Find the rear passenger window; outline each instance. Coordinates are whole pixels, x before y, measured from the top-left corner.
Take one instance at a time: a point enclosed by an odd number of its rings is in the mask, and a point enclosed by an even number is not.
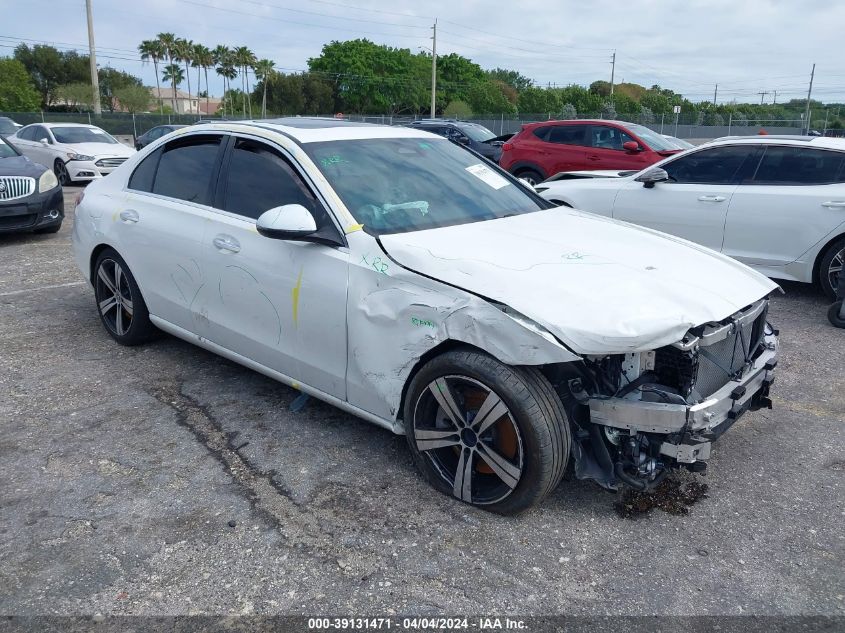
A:
[[[169,143],[165,148],[159,161],[154,181],[152,193],[201,204],[209,204],[209,196],[210,184],[221,140],[219,136],[192,137]]]
[[[769,146],[766,150],[751,184],[767,185],[815,185],[845,182],[845,153],[792,146]]]
[[[136,168],[129,180],[128,184],[128,188],[136,191],[147,192],[152,192],[156,171],[161,154],[161,150],[157,150],[145,158]]]
[[[670,182],[681,184],[708,184],[713,185],[734,184],[741,179],[741,169],[746,160],[755,160],[756,147],[752,145],[716,147],[686,154],[668,163],[663,163],[662,168],[668,173]]]
[[[309,190],[285,159],[269,147],[261,143],[246,139],[238,139],[235,144],[227,170],[224,209],[236,214],[255,219],[269,209],[288,204],[301,204],[317,216],[317,205]]]
[[[552,126],[547,140],[552,143],[570,145],[587,145],[585,134],[587,126],[581,125]]]

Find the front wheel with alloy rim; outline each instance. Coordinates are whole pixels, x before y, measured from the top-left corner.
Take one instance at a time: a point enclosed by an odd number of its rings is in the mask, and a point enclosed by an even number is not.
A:
[[[842,273],[845,262],[845,237],[838,240],[827,249],[822,257],[819,266],[819,282],[824,293],[831,299],[835,299],[839,277]]]
[[[107,249],[98,256],[94,269],[94,282],[96,306],[101,320],[107,331],[118,343],[129,346],[136,345],[150,340],[156,334],[156,329],[150,321],[147,308],[138,286],[129,268],[117,252],[112,249]]]
[[[450,351],[430,361],[418,371],[410,384],[405,402],[404,415],[407,439],[416,464],[435,488],[462,501],[504,514],[516,514],[538,503],[559,483],[567,464],[570,445],[569,426],[561,401],[546,378],[537,369],[507,366],[483,352],[468,349]]]
[[[64,186],[71,184],[71,179],[65,163],[60,159],[56,159],[54,163],[54,173],[60,184]]]
[[[520,179],[525,181],[533,187],[541,183],[544,179],[540,173],[534,170],[530,169],[524,169],[516,172],[515,176]]]

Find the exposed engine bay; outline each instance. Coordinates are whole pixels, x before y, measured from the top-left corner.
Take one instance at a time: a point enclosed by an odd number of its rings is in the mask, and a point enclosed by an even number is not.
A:
[[[548,368],[550,378],[564,401],[573,431],[572,453],[577,478],[593,479],[606,488],[616,489],[621,482],[641,491],[654,487],[674,468],[684,467],[694,472],[704,471],[712,442],[729,429],[743,413],[772,405],[768,396],[777,362],[777,332],[767,322],[768,299],[763,299],[726,319],[690,329],[681,341],[652,351],[588,357],[582,362]]]

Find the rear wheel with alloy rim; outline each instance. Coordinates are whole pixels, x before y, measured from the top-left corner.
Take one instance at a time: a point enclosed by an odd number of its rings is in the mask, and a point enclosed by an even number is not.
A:
[[[71,179],[65,163],[60,159],[56,159],[54,163],[54,172],[60,184],[64,186],[71,184]]]
[[[102,322],[109,334],[118,342],[124,345],[135,345],[145,342],[154,336],[156,330],[150,321],[148,311],[136,282],[124,260],[113,249],[106,249],[98,258],[94,268],[95,275],[94,280],[96,305]]]
[[[537,503],[558,484],[566,466],[570,444],[568,423],[560,400],[545,377],[535,369],[508,366],[483,353],[470,349],[447,352],[426,364],[411,381],[405,404],[405,421],[407,438],[416,463],[435,488],[462,501],[505,514],[518,513]]]
[[[534,170],[530,169],[524,169],[516,172],[516,177],[520,179],[524,180],[530,184],[530,185],[535,186],[544,180],[544,179],[540,173]]]
[[[845,238],[837,241],[829,247],[822,257],[819,267],[819,281],[823,291],[828,297],[832,299],[836,298],[836,292],[839,278],[843,271],[843,264],[845,264]]]

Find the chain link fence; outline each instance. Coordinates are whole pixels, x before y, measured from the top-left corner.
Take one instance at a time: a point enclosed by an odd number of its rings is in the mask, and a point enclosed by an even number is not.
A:
[[[621,115],[617,120],[642,124],[660,133],[687,139],[705,140],[731,135],[754,135],[763,130],[770,134],[803,134],[804,128],[801,120],[764,120],[750,121],[744,117],[734,120],[730,115],[717,124],[704,125],[697,115],[653,115],[645,120],[634,115],[628,119]],[[192,114],[158,114],[104,113],[97,115],[90,113],[46,112],[12,113],[0,112],[0,116],[5,116],[22,125],[41,122],[58,123],[83,123],[96,125],[116,136],[139,136],[155,126],[165,124],[192,124],[200,120],[222,120],[222,117],[211,117]],[[526,123],[556,119],[555,113],[524,113],[519,115],[506,114],[471,117],[465,120],[483,125],[498,135],[515,133]],[[423,115],[339,115],[329,114],[324,116],[348,120],[388,125],[400,125],[429,118]],[[603,119],[602,114],[585,114],[575,117],[579,119]],[[241,120],[245,117],[227,115],[226,120]],[[276,118],[281,115],[268,115],[268,118]]]

